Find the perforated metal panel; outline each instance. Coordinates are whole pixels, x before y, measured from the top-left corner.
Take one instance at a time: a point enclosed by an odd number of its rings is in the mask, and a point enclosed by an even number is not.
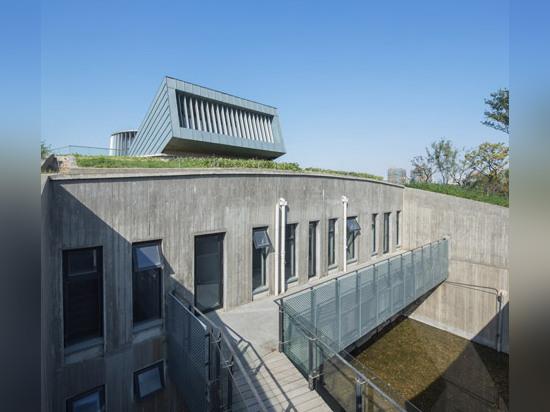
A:
[[[170,376],[183,399],[192,411],[206,411],[207,405],[207,390],[208,374],[207,367],[209,335],[206,326],[199,320],[180,302],[173,295],[168,295],[167,302],[168,315],[167,320],[168,349],[167,368]]]
[[[391,259],[339,278],[283,300],[285,311],[296,317],[318,338],[337,352],[353,343],[444,280],[448,274],[448,240],[442,240]],[[285,352],[294,362],[307,368],[308,344],[308,335],[287,316],[284,324],[285,338]]]

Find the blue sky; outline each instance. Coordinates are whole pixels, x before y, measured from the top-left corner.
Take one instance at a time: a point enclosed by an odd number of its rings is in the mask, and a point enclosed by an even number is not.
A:
[[[44,0],[41,14],[41,136],[53,147],[72,145],[108,147],[110,134],[116,131],[139,126],[160,83],[165,75],[277,107],[279,111],[287,152],[280,160],[315,167],[368,172],[383,176],[390,165],[411,169],[410,160],[432,142],[443,137],[452,140],[458,148],[472,148],[485,141],[508,141],[507,135],[482,125],[485,98],[500,88],[509,86],[509,19],[507,2],[490,0],[408,1],[222,1],[112,1],[81,2]]]

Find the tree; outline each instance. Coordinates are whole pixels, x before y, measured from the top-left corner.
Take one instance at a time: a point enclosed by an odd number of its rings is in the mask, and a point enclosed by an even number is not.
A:
[[[438,142],[433,142],[431,146],[433,150],[431,153],[426,147],[427,158],[428,162],[434,165],[441,175],[443,184],[448,184],[449,178],[453,175],[457,165],[458,150],[455,148],[450,140],[444,140],[443,138]]]
[[[465,159],[469,167],[475,171],[478,175],[478,184],[482,186],[488,194],[499,193],[508,194],[508,168],[507,168],[509,152],[509,147],[502,143],[492,143],[486,142],[481,144],[477,148],[465,154]]]
[[[481,123],[487,126],[506,133],[509,134],[509,92],[506,88],[500,89],[496,92],[491,94],[491,99],[485,99],[485,103],[491,108],[485,111],[484,113],[486,120],[482,121]]]
[[[419,176],[422,183],[430,182],[432,177],[434,173],[433,166],[429,161],[422,156],[416,156],[410,161],[413,168],[411,171],[411,178],[413,174],[414,175]]]
[[[47,156],[50,152],[51,148],[49,145],[47,145],[45,140],[41,140],[41,158],[43,158]]]

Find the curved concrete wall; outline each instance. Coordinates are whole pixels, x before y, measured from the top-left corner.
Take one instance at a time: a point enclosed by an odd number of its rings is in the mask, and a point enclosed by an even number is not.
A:
[[[508,331],[508,302],[509,280],[508,243],[509,209],[484,203],[416,189],[405,188],[403,204],[404,216],[404,248],[414,248],[445,236],[449,238],[449,276],[448,281],[435,290],[431,296],[412,313],[411,317],[418,320],[494,348],[497,347],[498,322],[502,322],[501,345],[503,351],[509,352]],[[497,291],[503,291],[502,311],[499,316],[499,307],[496,297]]]

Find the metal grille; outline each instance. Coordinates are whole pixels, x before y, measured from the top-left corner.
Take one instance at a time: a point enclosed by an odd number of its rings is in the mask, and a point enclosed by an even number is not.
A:
[[[208,374],[207,365],[209,334],[206,326],[198,319],[180,302],[173,296],[169,294],[167,307],[168,311],[167,323],[168,347],[168,372],[179,392],[192,411],[206,411],[207,403],[207,390]]]
[[[337,352],[348,346],[400,311],[419,297],[446,279],[448,274],[448,240],[443,239],[386,261],[362,269],[283,300],[284,310],[296,317],[319,338]],[[296,338],[301,334],[294,329],[300,329],[285,318],[285,343],[291,342],[286,348],[293,353],[288,355],[298,364],[304,363],[297,358],[307,353],[307,335],[302,332],[302,339]]]

